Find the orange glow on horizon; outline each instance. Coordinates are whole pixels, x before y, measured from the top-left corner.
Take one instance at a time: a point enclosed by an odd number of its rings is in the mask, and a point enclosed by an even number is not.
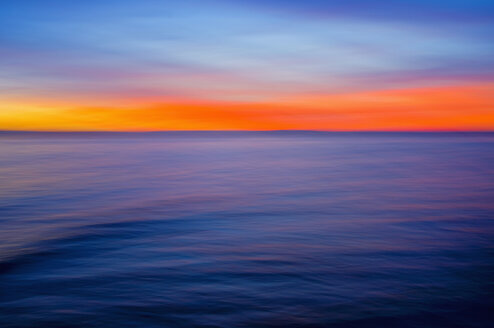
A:
[[[75,103],[52,100],[16,100],[0,99],[0,129],[8,130],[121,131],[190,130],[272,130],[287,129],[351,131],[352,130],[494,130],[494,83],[476,84],[477,85],[391,90],[320,95],[316,94],[298,95],[261,102],[235,102],[182,99],[158,99],[131,100],[124,97],[113,105],[91,103],[82,101]]]

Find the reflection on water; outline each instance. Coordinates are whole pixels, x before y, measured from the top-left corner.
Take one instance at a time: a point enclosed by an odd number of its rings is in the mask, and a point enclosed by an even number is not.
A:
[[[494,270],[494,135],[428,134],[232,135],[114,135],[5,135],[0,136],[0,327],[451,327],[487,327],[494,304],[492,298]]]

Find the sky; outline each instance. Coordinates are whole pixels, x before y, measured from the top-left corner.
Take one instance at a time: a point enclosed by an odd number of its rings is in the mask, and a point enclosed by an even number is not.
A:
[[[391,0],[387,1],[349,0],[229,0],[104,0],[67,1],[63,0],[2,0],[0,15],[0,130],[92,131],[96,130],[135,131],[175,130],[281,130],[289,129],[350,131],[365,130],[494,130],[494,0]]]

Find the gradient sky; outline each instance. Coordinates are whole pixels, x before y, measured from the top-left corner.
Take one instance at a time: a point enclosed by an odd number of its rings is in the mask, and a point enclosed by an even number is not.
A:
[[[161,1],[101,0],[70,1],[64,0],[2,0],[0,14],[0,129],[27,130],[229,130],[311,129],[326,130],[494,130],[494,0],[396,0],[392,1],[346,0],[249,0],[242,1],[200,0]]]

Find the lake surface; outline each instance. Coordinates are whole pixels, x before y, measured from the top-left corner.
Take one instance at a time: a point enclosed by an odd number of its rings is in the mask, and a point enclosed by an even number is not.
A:
[[[487,327],[492,325],[494,302],[494,134],[463,134],[345,133],[337,134],[295,133],[58,134],[5,134],[0,135],[0,327],[286,327]]]

